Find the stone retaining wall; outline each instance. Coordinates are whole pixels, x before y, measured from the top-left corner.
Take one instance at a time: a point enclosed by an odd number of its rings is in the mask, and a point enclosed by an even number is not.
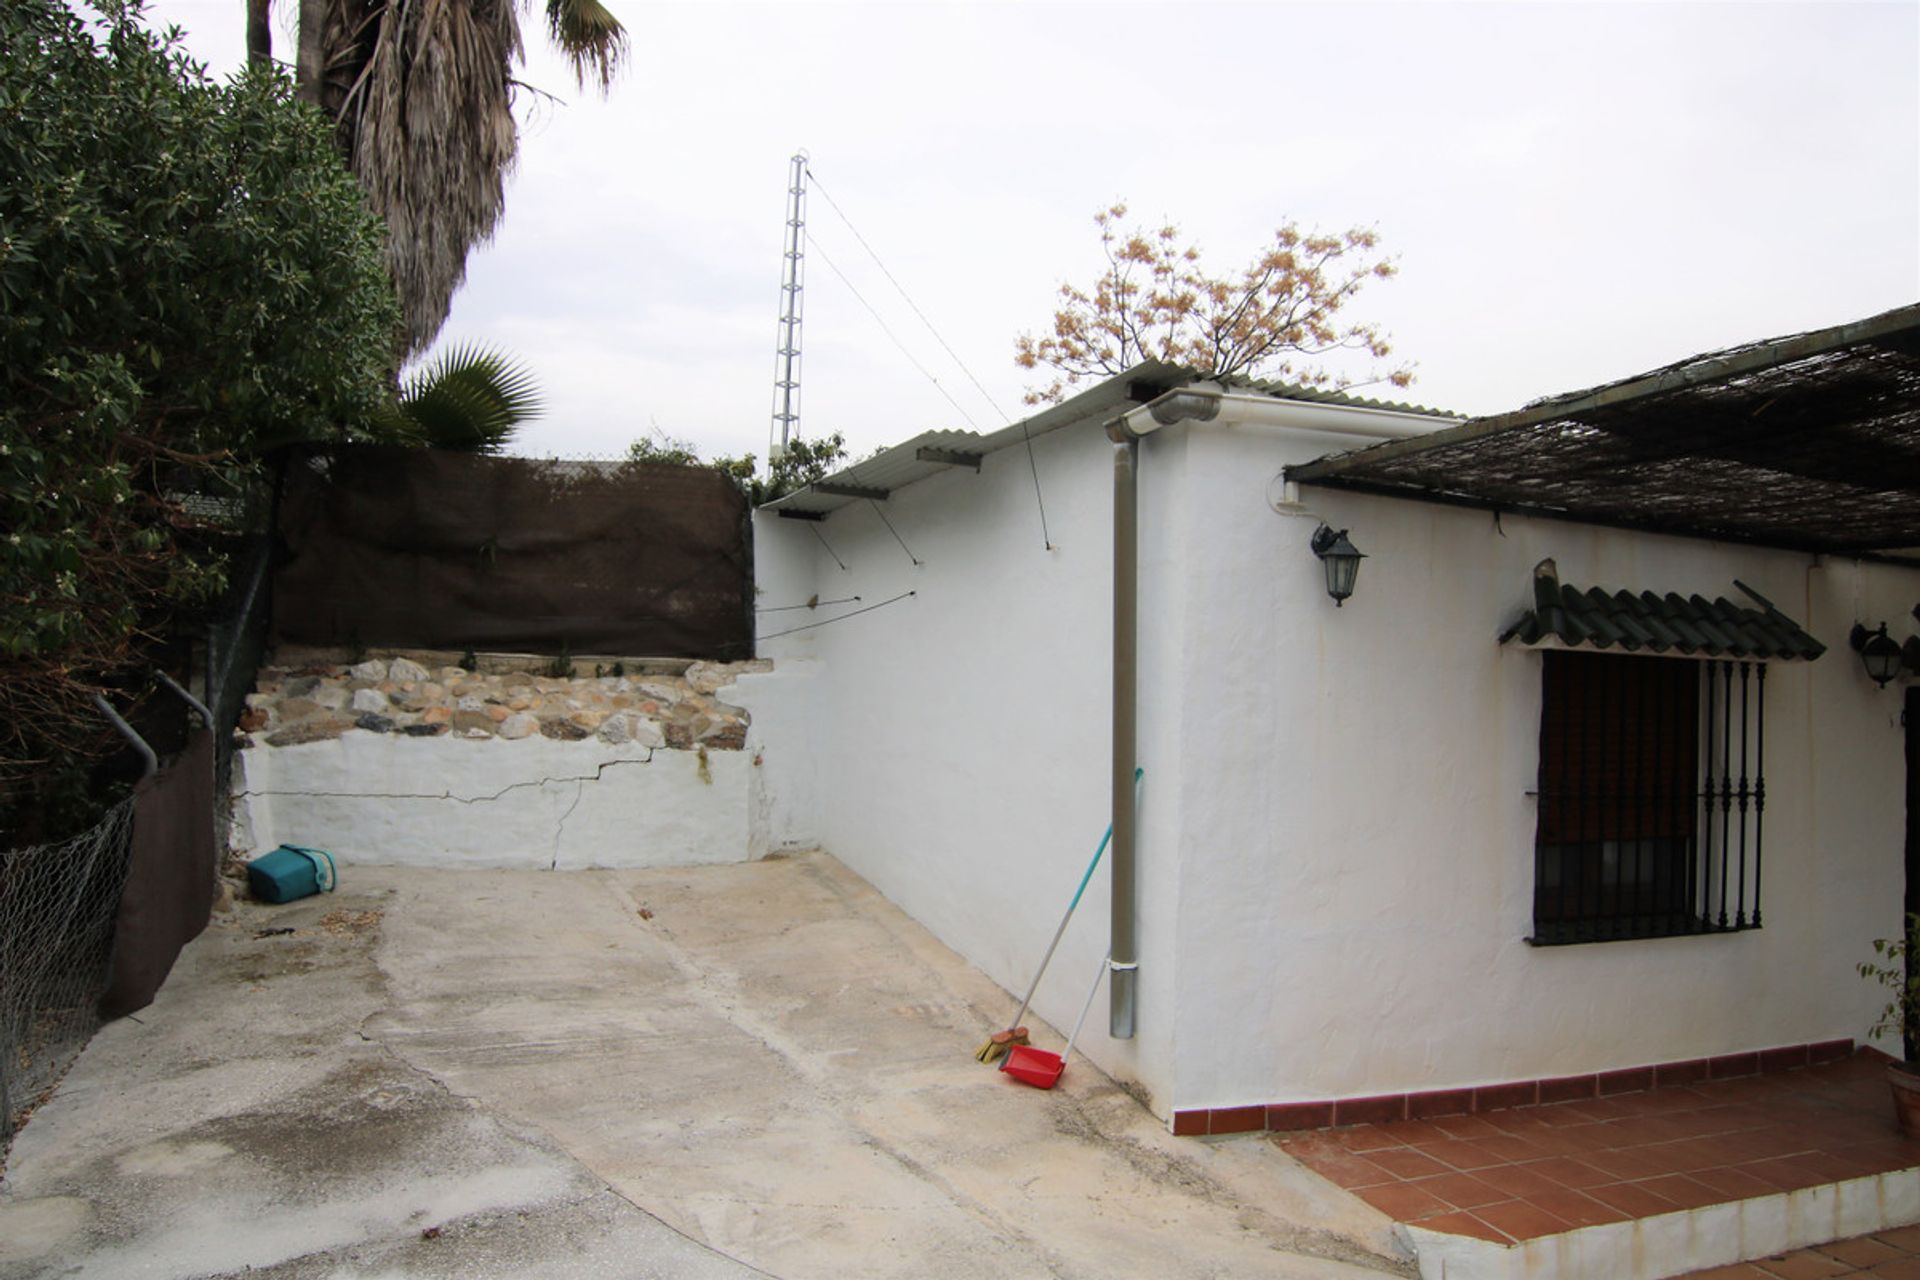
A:
[[[693,663],[682,674],[612,675],[559,677],[519,671],[481,672],[454,666],[430,667],[406,657],[366,660],[352,666],[328,664],[263,668],[240,721],[243,732],[263,735],[266,746],[285,747],[337,738],[351,730],[428,737],[449,734],[470,739],[522,739],[537,735],[565,742],[597,738],[602,743],[690,749],[738,750],[745,745],[748,713],[712,697],[742,672],[770,671],[767,661],[725,664]]]
[[[760,749],[749,747],[750,715],[718,695],[743,674],[765,679],[772,663],[648,664],[643,674],[601,672],[567,677],[497,667],[476,671],[418,655],[345,663],[312,662],[263,667],[240,724],[246,736],[237,755],[234,834],[239,853],[252,856],[286,843],[326,848],[342,863],[486,867],[643,867],[745,860],[765,851]]]

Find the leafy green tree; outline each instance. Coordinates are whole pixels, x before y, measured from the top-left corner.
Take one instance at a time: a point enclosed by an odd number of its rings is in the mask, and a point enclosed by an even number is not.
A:
[[[8,0],[0,6],[0,384],[0,805],[28,780],[101,745],[90,694],[143,665],[174,611],[208,597],[224,580],[207,505],[186,495],[239,493],[267,449],[285,442],[379,438],[382,407],[391,401],[398,308],[383,262],[381,229],[337,155],[326,122],[294,101],[287,81],[258,71],[218,87],[166,37],[142,28],[137,4],[105,4],[94,26],[57,0]]]
[[[735,457],[724,456],[708,461],[702,458],[693,442],[657,432],[629,444],[629,461],[689,466],[710,466],[728,475],[753,504],[767,503],[825,477],[848,457],[843,434],[835,432],[812,441],[797,437],[790,441],[782,455],[771,463],[764,477],[757,475],[757,460],[751,453]]]

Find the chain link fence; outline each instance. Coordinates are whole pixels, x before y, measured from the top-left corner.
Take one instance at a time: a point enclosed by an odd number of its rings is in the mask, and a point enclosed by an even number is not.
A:
[[[131,848],[134,802],[131,797],[112,808],[91,830],[59,842],[0,851],[0,1170],[10,1141],[28,1112],[51,1092],[101,1022],[95,1005],[107,979],[115,917]]]

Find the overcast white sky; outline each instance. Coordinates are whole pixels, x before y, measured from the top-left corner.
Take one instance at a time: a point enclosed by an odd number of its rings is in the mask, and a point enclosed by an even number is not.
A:
[[[1405,398],[1466,413],[1496,412],[1725,345],[1841,322],[1920,300],[1920,3],[1626,4],[649,4],[607,0],[632,34],[633,64],[608,101],[575,90],[530,17],[528,80],[567,99],[528,118],[500,234],[474,257],[442,340],[494,343],[532,366],[550,402],[547,419],[524,430],[520,452],[614,454],[651,428],[694,440],[708,454],[767,450],[788,157],[803,147],[820,182],[1006,413],[1018,416],[1027,376],[1011,363],[1014,335],[1048,326],[1057,285],[1098,270],[1094,211],[1120,198],[1146,219],[1178,221],[1220,269],[1247,261],[1284,218],[1328,228],[1375,224],[1402,274],[1360,296],[1353,314],[1382,322],[1419,375]],[[944,353],[816,189],[809,206],[802,434],[842,430],[857,454],[931,428],[995,429],[1005,421]],[[241,61],[242,0],[154,0],[151,13],[188,29],[188,47],[220,73]],[[975,421],[969,424],[855,299],[855,287]],[[276,55],[291,57],[291,3],[277,20]]]

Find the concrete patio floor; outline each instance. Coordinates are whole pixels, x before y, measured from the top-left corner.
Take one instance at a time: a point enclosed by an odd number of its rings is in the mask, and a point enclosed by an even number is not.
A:
[[[1260,1138],[1176,1140],[1122,1088],[1080,1060],[1054,1092],[1030,1091],[972,1060],[972,1048],[1007,1011],[1008,997],[829,857],[819,854],[743,865],[653,872],[464,872],[343,867],[340,893],[278,908],[242,903],[188,948],[154,1006],[104,1029],[16,1141],[0,1196],[0,1278],[239,1276],[291,1280],[526,1277],[1347,1277],[1413,1273],[1386,1216],[1320,1179]]]

